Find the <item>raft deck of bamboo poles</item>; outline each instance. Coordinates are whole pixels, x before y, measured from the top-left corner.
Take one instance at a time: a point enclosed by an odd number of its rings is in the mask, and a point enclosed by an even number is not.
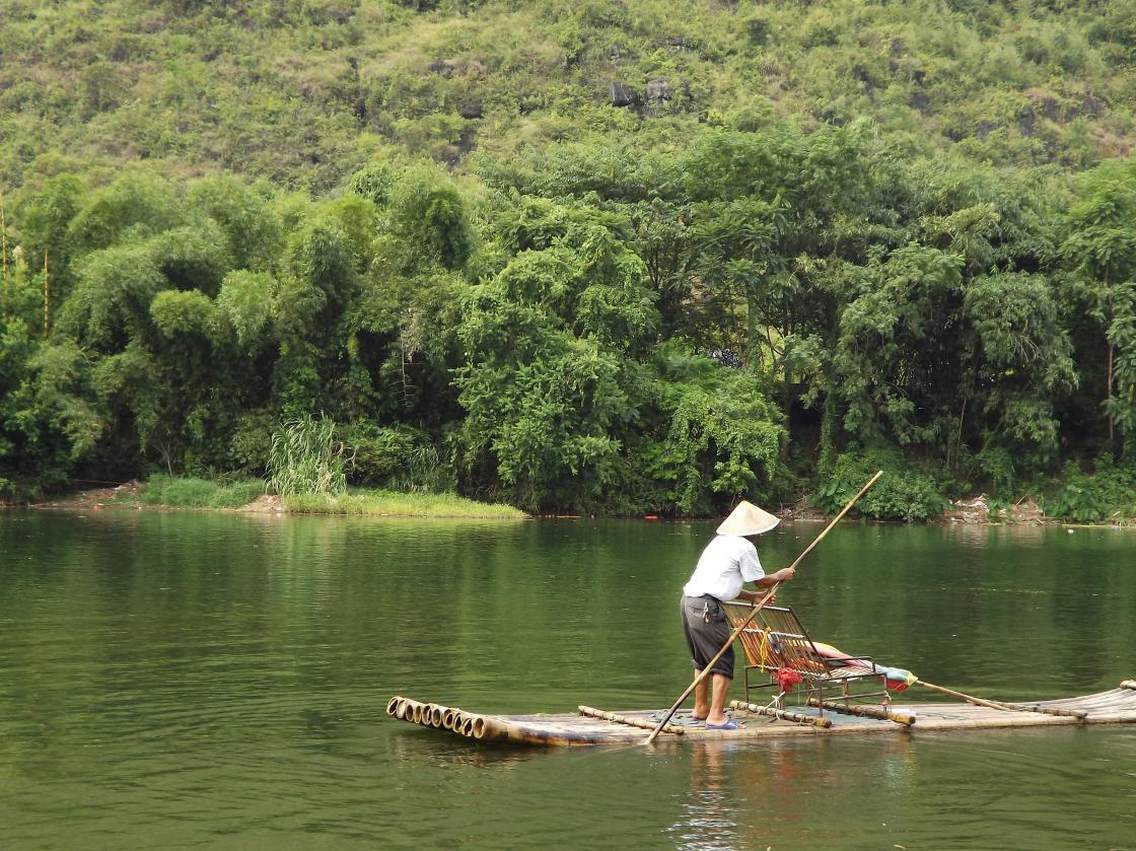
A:
[[[892,715],[915,719],[909,723],[824,709],[823,717],[832,723],[828,727],[749,712],[739,706],[732,715],[743,724],[739,730],[723,731],[683,723],[690,713],[676,714],[676,726],[659,737],[676,741],[753,740],[800,736],[819,736],[869,734],[915,735],[926,732],[1136,723],[1136,680],[1125,680],[1118,688],[1080,697],[1006,705],[1012,709],[1000,709],[963,703],[893,703],[888,709]],[[392,717],[478,741],[547,746],[622,744],[642,742],[664,710],[629,710],[610,712],[583,707],[575,714],[500,715],[471,713],[465,710],[395,696],[388,702],[387,713]],[[822,711],[814,706],[791,707],[795,715],[819,717]],[[1034,710],[1046,708],[1072,710],[1085,715],[1056,715]]]

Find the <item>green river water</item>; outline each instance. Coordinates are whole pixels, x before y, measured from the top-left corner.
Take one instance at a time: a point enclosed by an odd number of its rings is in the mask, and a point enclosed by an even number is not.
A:
[[[546,750],[487,747],[389,719],[384,704],[395,693],[485,712],[564,712],[582,703],[610,709],[665,706],[684,688],[690,672],[676,611],[680,590],[714,525],[605,521],[458,523],[126,511],[79,513],[0,512],[0,849],[473,847],[995,849],[1136,848],[1136,726],[796,739],[772,742]],[[929,681],[1008,700],[1068,696],[1109,688],[1136,674],[1136,534],[1111,530],[848,525],[835,530],[808,559],[780,598],[794,605],[816,637],[912,670]],[[758,549],[768,570],[787,563],[822,527],[798,522],[763,537]]]

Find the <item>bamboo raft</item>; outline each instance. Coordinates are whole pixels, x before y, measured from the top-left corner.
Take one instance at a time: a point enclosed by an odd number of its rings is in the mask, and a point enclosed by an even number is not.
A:
[[[887,733],[910,734],[963,730],[1136,723],[1136,680],[1126,680],[1114,689],[1081,697],[1020,703],[924,703],[896,704],[860,715],[855,705],[847,712],[827,706],[799,706],[786,710],[773,710],[737,701],[731,703],[734,719],[743,723],[740,729],[731,731],[713,730],[683,722],[690,713],[675,715],[677,722],[666,726],[661,735],[676,741],[723,741],[756,740],[798,736]],[[611,712],[581,706],[576,714],[495,715],[473,713],[457,708],[395,696],[388,701],[386,712],[391,717],[478,741],[537,746],[568,746],[643,743],[666,710],[634,710]]]

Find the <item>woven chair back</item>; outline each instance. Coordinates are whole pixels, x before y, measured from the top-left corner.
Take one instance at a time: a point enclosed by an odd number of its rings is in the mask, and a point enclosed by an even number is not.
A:
[[[765,606],[753,621],[739,634],[748,665],[770,670],[786,667],[813,677],[826,675],[829,669],[791,607]],[[724,604],[725,611],[734,628],[743,623],[752,611],[754,605],[746,601],[733,601]]]

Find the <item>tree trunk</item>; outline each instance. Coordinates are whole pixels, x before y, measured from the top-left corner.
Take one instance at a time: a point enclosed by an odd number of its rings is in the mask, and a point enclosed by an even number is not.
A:
[[[789,364],[789,344],[786,340],[783,344],[782,366],[783,374],[782,406],[784,414],[784,424],[786,440],[782,443],[781,457],[786,459],[791,441],[791,416],[793,399],[792,384],[792,370]]]
[[[1116,460],[1117,454],[1115,440],[1115,417],[1111,407],[1113,395],[1114,373],[1114,359],[1115,345],[1110,341],[1108,350],[1107,373],[1106,406],[1108,404],[1108,443],[1111,456]]]

